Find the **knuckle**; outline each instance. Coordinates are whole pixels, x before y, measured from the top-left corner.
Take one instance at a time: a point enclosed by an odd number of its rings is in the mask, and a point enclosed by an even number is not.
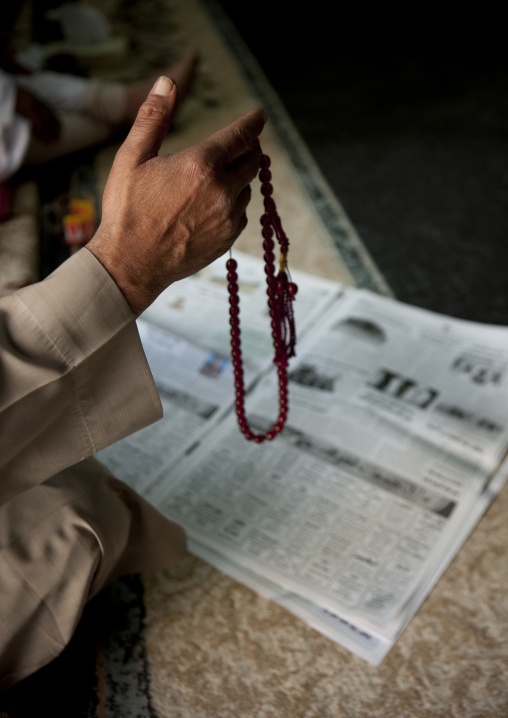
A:
[[[230,194],[226,192],[221,192],[220,199],[220,204],[221,212],[225,225],[229,227],[234,224],[236,217],[238,213],[236,209],[236,202]]]
[[[137,123],[143,123],[147,121],[153,122],[154,119],[165,115],[165,108],[156,98],[156,96],[150,96],[140,105],[137,115]]]
[[[237,225],[237,223],[230,214],[228,216],[224,223],[224,228],[226,232],[227,235],[229,236],[233,235],[236,231]]]
[[[219,214],[222,231],[228,237],[235,233],[237,224],[237,220],[231,200],[228,198],[222,197],[220,201]]]
[[[250,135],[247,130],[243,124],[238,124],[235,128],[234,132],[236,141],[237,141],[239,146],[243,145],[246,149],[251,146],[252,142]]]
[[[217,176],[216,163],[213,162],[213,158],[206,154],[193,149],[189,154],[189,169],[192,175],[199,179],[202,182],[206,184],[217,180]]]
[[[126,140],[118,149],[115,156],[115,164],[123,163],[125,159],[129,159],[129,148],[128,143]]]

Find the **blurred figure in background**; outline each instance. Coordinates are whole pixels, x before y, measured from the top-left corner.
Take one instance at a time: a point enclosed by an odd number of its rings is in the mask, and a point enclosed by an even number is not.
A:
[[[191,87],[195,72],[198,56],[194,49],[189,49],[180,60],[151,77],[134,83],[105,83],[68,74],[41,70],[32,71],[20,63],[14,52],[11,41],[13,28],[23,5],[22,0],[17,0],[2,11],[2,27],[0,37],[0,182],[8,180],[25,164],[39,164],[102,143],[131,126],[139,109],[159,74],[171,76],[178,84],[180,101],[185,98]],[[107,24],[97,9],[80,2],[62,4],[53,0],[34,3],[33,21],[35,38],[39,37],[36,30],[43,25],[50,5],[60,19],[86,40],[100,42],[107,36]]]

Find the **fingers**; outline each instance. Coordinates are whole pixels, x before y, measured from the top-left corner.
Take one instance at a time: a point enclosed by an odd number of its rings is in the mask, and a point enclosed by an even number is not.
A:
[[[237,209],[239,212],[241,217],[245,217],[245,223],[247,223],[247,216],[246,211],[252,196],[252,190],[250,185],[247,185],[242,191],[239,196],[237,202]]]
[[[130,165],[140,165],[157,155],[163,140],[171,125],[176,110],[178,94],[176,84],[172,79],[163,76],[158,79],[147,98],[140,108],[135,121],[122,147],[122,155],[128,158]]]
[[[227,168],[227,174],[230,181],[234,186],[237,193],[240,193],[255,177],[259,170],[260,164],[260,152],[256,149],[251,149]]]
[[[250,185],[246,185],[240,193],[236,200],[233,216],[234,216],[234,220],[232,223],[232,232],[228,241],[228,247],[229,249],[243,231],[248,223],[247,215],[246,211],[251,199],[252,193]]]
[[[232,123],[227,127],[217,132],[202,144],[203,149],[208,153],[212,162],[222,161],[226,166],[232,163],[248,151],[252,149],[267,120],[266,113],[261,109],[252,110],[242,117]]]

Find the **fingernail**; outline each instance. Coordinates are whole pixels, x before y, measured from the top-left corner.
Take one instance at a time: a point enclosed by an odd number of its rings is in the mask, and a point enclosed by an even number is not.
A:
[[[157,81],[154,86],[152,90],[152,94],[162,96],[166,96],[170,95],[174,88],[174,82],[169,78],[165,76],[161,76]]]

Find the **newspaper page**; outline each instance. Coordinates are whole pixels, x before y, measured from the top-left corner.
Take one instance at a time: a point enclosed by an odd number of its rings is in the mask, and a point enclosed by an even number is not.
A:
[[[479,518],[478,506],[485,508],[492,495],[492,478],[497,476],[508,446],[508,329],[475,324],[433,314],[363,291],[347,289],[301,343],[290,371],[290,412],[287,426],[274,442],[259,445],[246,442],[237,429],[235,417],[230,414],[170,476],[162,471],[148,497],[166,514],[186,527],[195,551],[223,570],[278,600],[351,650],[376,664],[382,659]],[[246,403],[249,419],[254,429],[265,430],[277,414],[277,383],[271,374],[258,384]]]
[[[230,356],[230,333],[226,262],[228,257],[222,257],[194,276],[168,287],[142,315],[145,320],[184,338],[193,343],[225,356]],[[245,253],[235,252],[234,257],[238,263],[238,268],[243,360],[246,367],[254,371],[260,371],[271,363],[273,355],[272,339],[267,305],[266,280],[263,262]],[[299,287],[294,309],[298,335],[303,336],[341,291],[338,283],[312,276],[295,270],[291,276]]]
[[[164,415],[162,420],[97,453],[97,458],[107,465],[110,470],[140,493],[144,494],[161,471],[170,469],[201,436],[211,429],[232,406],[234,399],[234,380],[230,356],[226,259],[222,258],[195,276],[171,285],[138,320],[138,331],[162,402]],[[266,300],[266,279],[262,262],[248,255],[237,252],[242,320],[242,346],[244,350],[244,379],[247,390],[259,376],[261,370],[271,364],[273,351],[270,324]],[[299,286],[298,300],[295,304],[295,314],[299,334],[303,335],[316,316],[321,315],[342,290],[337,283],[296,272],[293,277]]]
[[[147,359],[160,397],[163,410],[163,419],[100,451],[96,455],[114,474],[143,495],[162,470],[168,471],[187,449],[214,425],[231,405],[232,389],[234,378],[230,359],[222,355],[193,345],[189,342],[140,319],[138,323],[138,329]],[[255,378],[255,374],[247,369],[245,377],[247,387]]]

